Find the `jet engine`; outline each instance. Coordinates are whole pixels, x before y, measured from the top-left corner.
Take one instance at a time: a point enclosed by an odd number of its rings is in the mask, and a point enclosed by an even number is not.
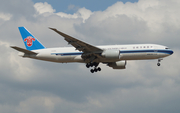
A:
[[[111,59],[120,59],[120,51],[118,50],[107,50],[103,51],[101,55],[106,58]]]
[[[127,65],[126,61],[117,61],[119,62],[114,62],[108,63],[108,66],[113,68],[114,69],[125,69],[126,67],[126,63]]]

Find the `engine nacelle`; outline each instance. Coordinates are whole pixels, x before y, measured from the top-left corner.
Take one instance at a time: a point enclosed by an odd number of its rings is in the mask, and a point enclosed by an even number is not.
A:
[[[111,59],[120,59],[120,51],[118,50],[107,50],[103,51],[101,55],[106,58]]]
[[[108,63],[108,66],[113,68],[114,69],[125,69],[126,67],[126,63],[127,65],[126,61],[120,61],[116,62]]]

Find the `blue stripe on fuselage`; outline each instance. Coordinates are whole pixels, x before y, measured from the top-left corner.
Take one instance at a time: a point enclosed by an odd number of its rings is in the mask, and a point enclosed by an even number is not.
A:
[[[162,53],[169,54],[173,54],[173,51],[171,50],[121,50],[121,53],[150,53],[148,52],[155,53]]]
[[[171,54],[169,55],[173,54],[173,51],[171,50],[120,50],[122,54],[123,53],[151,53],[149,52],[154,53],[160,53]],[[73,52],[69,53],[51,53],[51,55],[57,55],[64,56],[77,55],[82,55],[83,52]]]
[[[77,55],[82,55],[83,52],[75,52],[71,53],[51,53],[51,55],[59,55],[64,56]]]

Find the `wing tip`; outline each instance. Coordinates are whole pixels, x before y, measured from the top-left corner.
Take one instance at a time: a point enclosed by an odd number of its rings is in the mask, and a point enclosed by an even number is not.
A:
[[[16,48],[18,46],[10,46],[10,48]]]
[[[54,30],[58,30],[55,28],[49,27],[49,29]]]

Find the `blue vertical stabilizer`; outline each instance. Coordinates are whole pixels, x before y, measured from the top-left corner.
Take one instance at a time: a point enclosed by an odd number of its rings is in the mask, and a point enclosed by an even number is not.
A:
[[[32,34],[24,27],[19,27],[19,30],[21,34],[22,38],[27,50],[31,50],[44,49],[45,48]]]

